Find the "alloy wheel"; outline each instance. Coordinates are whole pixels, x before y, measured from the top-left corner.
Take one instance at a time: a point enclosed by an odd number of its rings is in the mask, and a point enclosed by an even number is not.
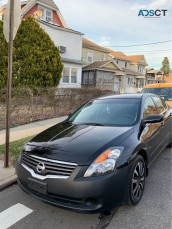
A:
[[[131,193],[133,197],[136,201],[140,199],[142,195],[144,190],[145,178],[145,166],[143,161],[139,161],[135,166],[132,178],[131,191]]]

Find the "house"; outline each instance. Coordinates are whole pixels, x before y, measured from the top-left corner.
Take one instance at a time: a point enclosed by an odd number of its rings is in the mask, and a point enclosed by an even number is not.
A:
[[[58,48],[60,52],[61,58],[64,66],[62,76],[59,87],[63,88],[72,87],[76,88],[81,87],[81,83],[82,65],[83,63],[81,59],[82,57],[82,38],[83,34],[77,31],[70,29],[64,19],[59,9],[53,0],[31,0],[29,1],[25,1],[21,2],[21,16],[23,19],[29,16],[33,16],[37,21],[40,25],[50,37],[54,43]],[[6,6],[0,7],[0,18],[4,19],[3,18],[3,14]]]
[[[163,82],[164,80],[164,74],[161,70],[157,70],[152,69],[148,70],[146,72],[146,84],[159,83]]]
[[[117,92],[115,93],[120,93],[120,87],[121,89],[120,81],[121,83],[121,78],[124,74],[121,68],[117,65],[115,61],[111,60],[106,60],[104,61],[96,61],[90,64],[83,67],[82,81],[82,85],[85,87],[95,87],[104,90],[109,90]]]
[[[90,64],[94,62],[101,61],[109,60],[113,59],[109,56],[109,51],[107,49],[100,46],[89,40],[85,38],[83,38],[82,43],[83,41],[82,48],[82,60],[84,61],[84,65]]]
[[[109,50],[109,54],[122,69],[125,73],[125,77],[123,77],[123,82],[121,83],[123,88],[122,89],[123,93],[135,93],[141,91],[145,84],[145,78],[146,80],[145,73],[145,68],[147,65],[144,55],[136,55],[130,56],[126,55],[122,52],[114,51],[110,49],[107,50]]]
[[[168,76],[164,75],[163,71],[159,70],[154,70],[153,68],[151,69],[147,69],[146,72],[146,82],[147,84],[158,83],[164,83],[162,82],[168,83],[172,83],[172,71],[171,69]]]
[[[86,77],[87,79],[86,73],[86,69],[88,72],[88,67],[94,67],[94,66],[93,62],[97,66],[98,62],[104,61],[113,60],[113,61],[116,65],[118,69],[118,76],[116,71],[115,73],[118,78],[118,82],[120,82],[120,91],[119,89],[117,90],[118,87],[114,86],[114,89],[121,92],[122,93],[133,93],[141,91],[145,84],[145,68],[147,65],[144,55],[138,55],[128,56],[126,55],[122,52],[109,49],[100,46],[89,40],[85,38],[83,38],[82,60],[85,62],[86,67],[83,68],[82,80],[82,84],[83,86],[87,85],[83,82],[87,82],[87,84],[91,86],[88,80],[85,81],[84,77]],[[104,83],[103,80],[102,83]],[[106,85],[105,88],[107,87]],[[110,87],[109,85],[108,88]]]
[[[105,90],[111,90],[119,93],[121,88],[120,81],[121,83],[121,78],[124,74],[123,71],[118,65],[111,57],[109,54],[109,50],[103,47],[98,45],[91,41],[85,38],[83,38],[82,57],[83,62],[84,60],[84,66],[82,72],[82,86],[85,87],[94,87],[99,88]]]

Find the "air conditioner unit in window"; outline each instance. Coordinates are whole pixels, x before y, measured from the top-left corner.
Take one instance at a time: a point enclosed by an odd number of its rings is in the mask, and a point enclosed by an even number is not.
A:
[[[59,46],[58,48],[60,52],[61,53],[65,53],[66,51],[66,47],[63,46]]]

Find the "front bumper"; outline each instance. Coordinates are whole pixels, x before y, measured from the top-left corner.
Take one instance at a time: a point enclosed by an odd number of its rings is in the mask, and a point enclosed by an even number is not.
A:
[[[48,178],[44,180],[44,184],[45,182],[47,187],[47,193],[43,194],[28,187],[29,179],[33,179],[36,181],[40,182],[40,179],[34,178],[31,173],[18,162],[16,168],[16,172],[18,176],[18,183],[21,188],[27,193],[35,196],[42,201],[55,206],[70,210],[73,210],[77,212],[90,213],[96,213],[105,211],[110,210],[114,207],[126,201],[127,188],[128,184],[128,166],[119,169],[110,174],[105,175],[96,177],[85,177],[81,176],[87,168],[87,166],[78,166],[70,177],[66,179],[54,179]]]

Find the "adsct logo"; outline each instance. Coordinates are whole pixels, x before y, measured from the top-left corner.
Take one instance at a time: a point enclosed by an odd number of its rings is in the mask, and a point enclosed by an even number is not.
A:
[[[154,10],[140,9],[138,15],[139,16],[145,17],[146,19],[146,17],[151,18],[161,18],[163,15],[163,17],[166,16],[168,10],[166,9],[160,9],[162,10],[158,9]]]

